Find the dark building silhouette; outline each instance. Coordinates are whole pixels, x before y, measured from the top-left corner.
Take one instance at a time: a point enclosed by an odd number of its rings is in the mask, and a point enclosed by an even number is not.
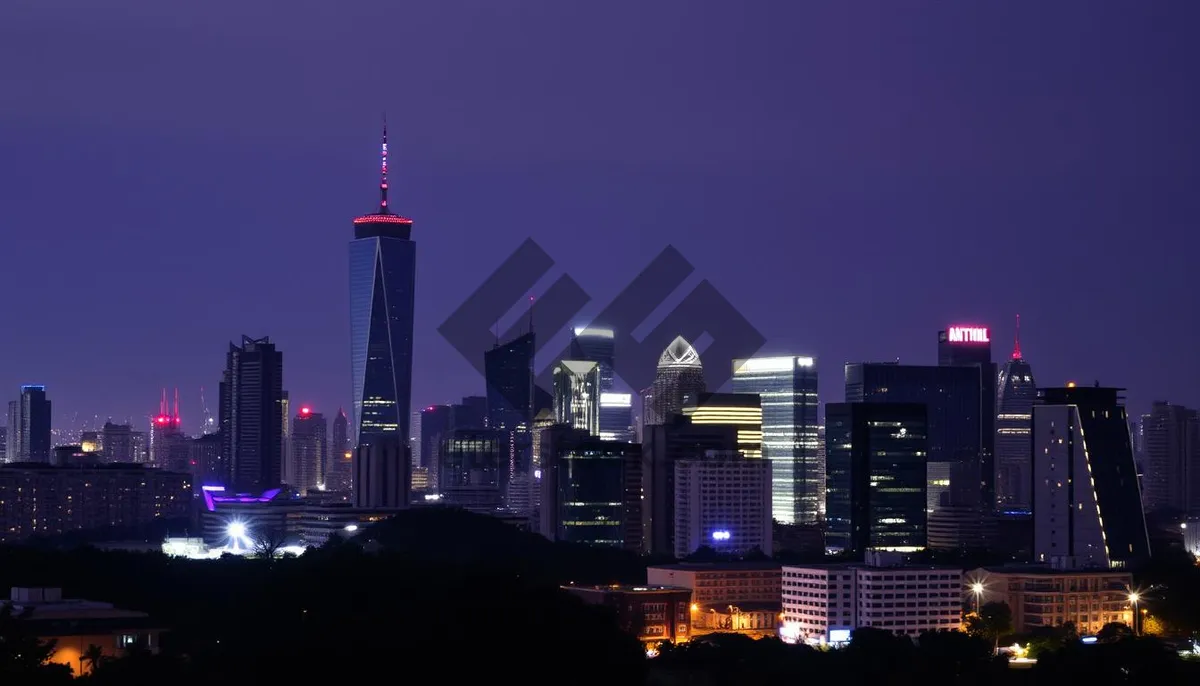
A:
[[[411,483],[411,457],[407,442],[400,433],[393,432],[389,434],[380,434],[367,437],[367,442],[358,444],[355,452],[353,484],[354,504],[356,508],[379,510],[393,510],[406,508],[410,505]]]
[[[453,405],[453,429],[484,429],[489,428],[488,421],[488,409],[487,398],[483,396],[464,396],[460,403]]]
[[[328,460],[328,425],[322,413],[313,412],[309,406],[302,406],[294,417],[291,426],[291,454],[294,461],[294,472],[298,481],[293,486],[303,494],[326,486],[326,467]]]
[[[1200,517],[1200,411],[1164,402],[1154,402],[1150,413],[1143,416],[1141,426],[1144,444],[1143,498],[1146,512],[1173,512],[1191,518]]]
[[[230,344],[223,380],[220,385],[220,422],[224,445],[222,451],[229,459],[231,469],[226,481],[238,492],[259,493],[281,485],[284,454],[282,403],[283,399],[283,357],[267,337],[256,340],[243,335],[241,345]]]
[[[980,392],[978,396],[979,408],[977,412],[980,419],[980,448],[977,458],[978,462],[979,506],[989,514],[996,508],[995,458],[997,383],[997,368],[991,357],[990,330],[984,327],[953,326],[938,333],[939,366],[964,367],[976,369],[979,375]]]
[[[870,550],[917,551],[926,547],[926,464],[928,448],[926,406],[918,403],[831,403],[826,405],[827,522],[826,545],[858,556]]]
[[[542,459],[542,494],[540,506],[540,531],[548,539],[638,551],[642,543],[642,507],[641,446],[637,444],[601,440],[573,427],[558,425],[545,430],[541,439]]]
[[[498,344],[484,354],[487,395],[488,428],[512,430],[522,425],[530,426],[533,414],[535,335],[531,332],[502,345]]]
[[[411,239],[412,221],[393,213],[388,204],[387,161],[387,136],[385,125],[381,150],[380,206],[377,212],[354,218],[354,239],[350,245],[351,338],[352,349],[353,409],[351,439],[354,444],[364,443],[366,437],[398,433],[402,437],[408,437],[410,416],[416,247]]]
[[[58,535],[74,531],[115,527],[136,527],[148,524],[159,518],[181,519],[189,516],[192,505],[192,488],[190,475],[134,464],[91,465],[81,464],[59,467],[46,464],[26,463],[0,466],[0,542],[19,541],[34,535]]]
[[[675,468],[679,460],[700,458],[712,452],[725,453],[738,450],[738,430],[736,424],[697,424],[684,415],[673,415],[668,423],[646,426],[640,446],[641,472],[641,510],[643,537],[642,547],[646,553],[660,555],[675,555]]]
[[[1017,324],[1018,333],[1011,358],[1001,367],[997,384],[997,406],[995,447],[997,504],[1000,510],[1029,510],[1031,501],[1031,475],[1030,471],[1032,408],[1037,396],[1037,389],[1030,364],[1023,358],[1020,347],[1018,317]]]
[[[102,431],[102,454],[106,463],[129,463],[136,462],[134,434],[131,426],[126,424],[115,424],[106,421]]]
[[[595,326],[577,327],[573,330],[568,359],[596,362],[599,366],[600,382],[600,389],[601,393],[612,391],[614,384],[614,343],[615,339],[613,330]]]
[[[348,418],[344,410],[340,408],[332,424],[331,437],[328,452],[326,483],[327,490],[338,492],[349,492],[352,488],[353,462],[353,452],[349,437],[349,425]]]
[[[190,472],[193,478],[192,482],[196,487],[221,484],[224,475],[228,473],[227,459],[222,452],[224,442],[221,433],[217,431],[189,440],[189,462]]]
[[[1123,567],[1149,558],[1149,540],[1134,457],[1128,419],[1119,388],[1077,387],[1071,384],[1066,387],[1039,389],[1039,402],[1033,406],[1032,440],[1034,560],[1066,568],[1095,567]]]
[[[51,420],[52,406],[46,396],[45,385],[24,385],[17,400],[9,402],[6,459],[10,462],[28,462],[49,463],[51,456]]]
[[[442,500],[449,504],[476,509],[496,509],[502,505],[502,497],[507,484],[509,473],[505,448],[507,432],[503,432],[481,429],[455,429],[443,434],[440,445],[437,484]]]

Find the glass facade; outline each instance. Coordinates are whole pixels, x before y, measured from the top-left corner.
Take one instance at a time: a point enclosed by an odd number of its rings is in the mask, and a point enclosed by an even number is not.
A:
[[[350,244],[350,274],[352,366],[354,399],[352,439],[357,446],[369,437],[400,432],[400,436],[408,436],[410,411],[413,322],[415,286],[415,245],[407,236],[410,225],[381,220],[377,226],[364,217],[356,221],[356,239]]]
[[[579,445],[561,452],[558,459],[557,474],[559,521],[559,540],[612,547],[628,547],[627,541],[632,514],[627,510],[628,489],[640,485],[640,448],[634,444],[617,443],[602,441],[586,441]]]
[[[1032,408],[1037,396],[1037,391],[1030,364],[1019,357],[1010,360],[1001,368],[997,384],[998,389],[995,449],[997,468],[997,502],[1002,509],[1029,509],[1031,505],[1032,473],[1030,468],[1032,451],[1031,436]]]
[[[584,360],[597,362],[600,368],[600,388],[602,392],[612,391],[614,383],[614,332],[610,329],[600,328],[588,326],[575,328],[570,348],[572,359]]]
[[[634,432],[632,422],[632,394],[603,392],[600,395],[600,424],[599,435],[602,440],[628,442],[634,442]],[[600,383],[603,384],[603,376]]]
[[[557,423],[584,430],[595,437],[600,434],[600,383],[599,366],[595,362],[564,360],[553,366],[554,402],[554,410]]]
[[[918,551],[926,546],[926,483],[927,437],[926,407],[919,404],[830,403],[826,406],[827,516],[826,547],[858,554],[868,550]]]
[[[442,439],[438,467],[438,489],[446,503],[468,507],[500,507],[502,500],[502,494],[508,479],[508,461],[502,450],[503,447],[500,432],[457,430],[449,433]]]
[[[818,414],[818,379],[814,358],[788,356],[782,357],[741,359],[734,361],[732,384],[734,393],[758,394],[761,398],[763,455],[771,462],[772,480],[772,516],[776,521],[786,524],[812,523],[819,520],[824,500],[825,473],[820,460]]]

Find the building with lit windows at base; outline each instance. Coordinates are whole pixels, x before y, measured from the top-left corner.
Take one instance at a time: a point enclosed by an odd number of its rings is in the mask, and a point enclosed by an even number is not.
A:
[[[1069,571],[1053,570],[1047,566],[1023,566],[978,568],[965,575],[964,597],[973,605],[976,601],[981,605],[991,602],[1004,602],[1011,608],[1014,632],[1026,632],[1073,623],[1079,635],[1095,635],[1108,623],[1117,622],[1132,626],[1133,617],[1130,596],[1133,580],[1129,572],[1113,570],[1087,570]]]
[[[732,390],[738,394],[754,394],[760,397],[763,456],[770,461],[772,472],[772,513],[775,520],[785,524],[813,523],[819,520],[822,511],[826,474],[820,463],[818,440],[818,379],[814,357],[760,357],[733,360]]]
[[[691,614],[693,635],[731,631],[755,636],[775,635],[779,627],[781,594],[781,568],[777,562],[728,562],[724,563],[686,563],[652,566],[647,569],[647,582],[648,586],[679,587],[691,589]]]
[[[855,629],[868,627],[886,630],[915,639],[926,631],[955,630],[961,628],[963,619],[963,572],[958,568],[898,566],[886,555],[869,554],[865,565],[832,565],[784,566],[782,570],[782,596],[783,624],[779,634],[785,642],[815,645],[842,644],[849,641]]]
[[[581,586],[569,585],[561,588],[589,604],[606,606],[614,610],[619,624],[625,631],[636,635],[639,640],[648,643],[655,643],[666,640],[673,643],[686,642],[691,637],[691,590],[684,588],[657,586]]]
[[[771,476],[769,463],[759,458],[748,458],[736,452],[721,452],[709,451],[705,455],[677,461],[675,465],[675,518],[674,553],[677,558],[683,558],[704,547],[726,554],[743,555],[758,551],[767,555],[773,550],[772,541],[773,525],[770,508]]]

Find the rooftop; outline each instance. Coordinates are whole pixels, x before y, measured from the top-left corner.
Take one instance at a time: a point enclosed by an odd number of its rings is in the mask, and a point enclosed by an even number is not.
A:
[[[610,585],[578,585],[570,584],[559,587],[565,590],[577,590],[622,593],[650,593],[673,592],[681,592],[692,593],[691,589],[681,587],[671,586],[629,585],[614,584]]]
[[[650,569],[661,569],[675,571],[704,572],[727,571],[779,571],[783,565],[773,561],[732,561],[730,562],[686,562],[666,564],[650,565]]]
[[[1078,576],[1097,576],[1130,575],[1130,572],[1126,570],[1097,568],[1070,570],[1057,569],[1044,565],[1030,564],[1026,565],[1010,565],[985,567],[979,568],[990,574],[1001,574],[1039,576],[1059,576],[1063,577]]]

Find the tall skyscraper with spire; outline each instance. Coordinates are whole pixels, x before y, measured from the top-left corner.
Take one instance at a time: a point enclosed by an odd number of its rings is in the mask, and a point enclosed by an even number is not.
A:
[[[393,213],[388,204],[387,130],[385,121],[381,149],[380,205],[377,212],[354,218],[354,239],[350,242],[349,259],[353,397],[351,440],[358,449],[354,478],[356,504],[367,507],[407,507],[409,468],[406,454],[409,433],[415,291],[415,244],[411,239],[412,220]],[[362,447],[379,444],[379,450]]]
[[[997,407],[995,448],[996,460],[997,504],[1003,509],[1027,509],[1031,507],[1032,473],[1030,469],[1032,408],[1037,398],[1037,390],[1030,364],[1023,358],[1020,346],[1020,319],[1018,314],[1013,353],[1000,370],[997,381]]]

